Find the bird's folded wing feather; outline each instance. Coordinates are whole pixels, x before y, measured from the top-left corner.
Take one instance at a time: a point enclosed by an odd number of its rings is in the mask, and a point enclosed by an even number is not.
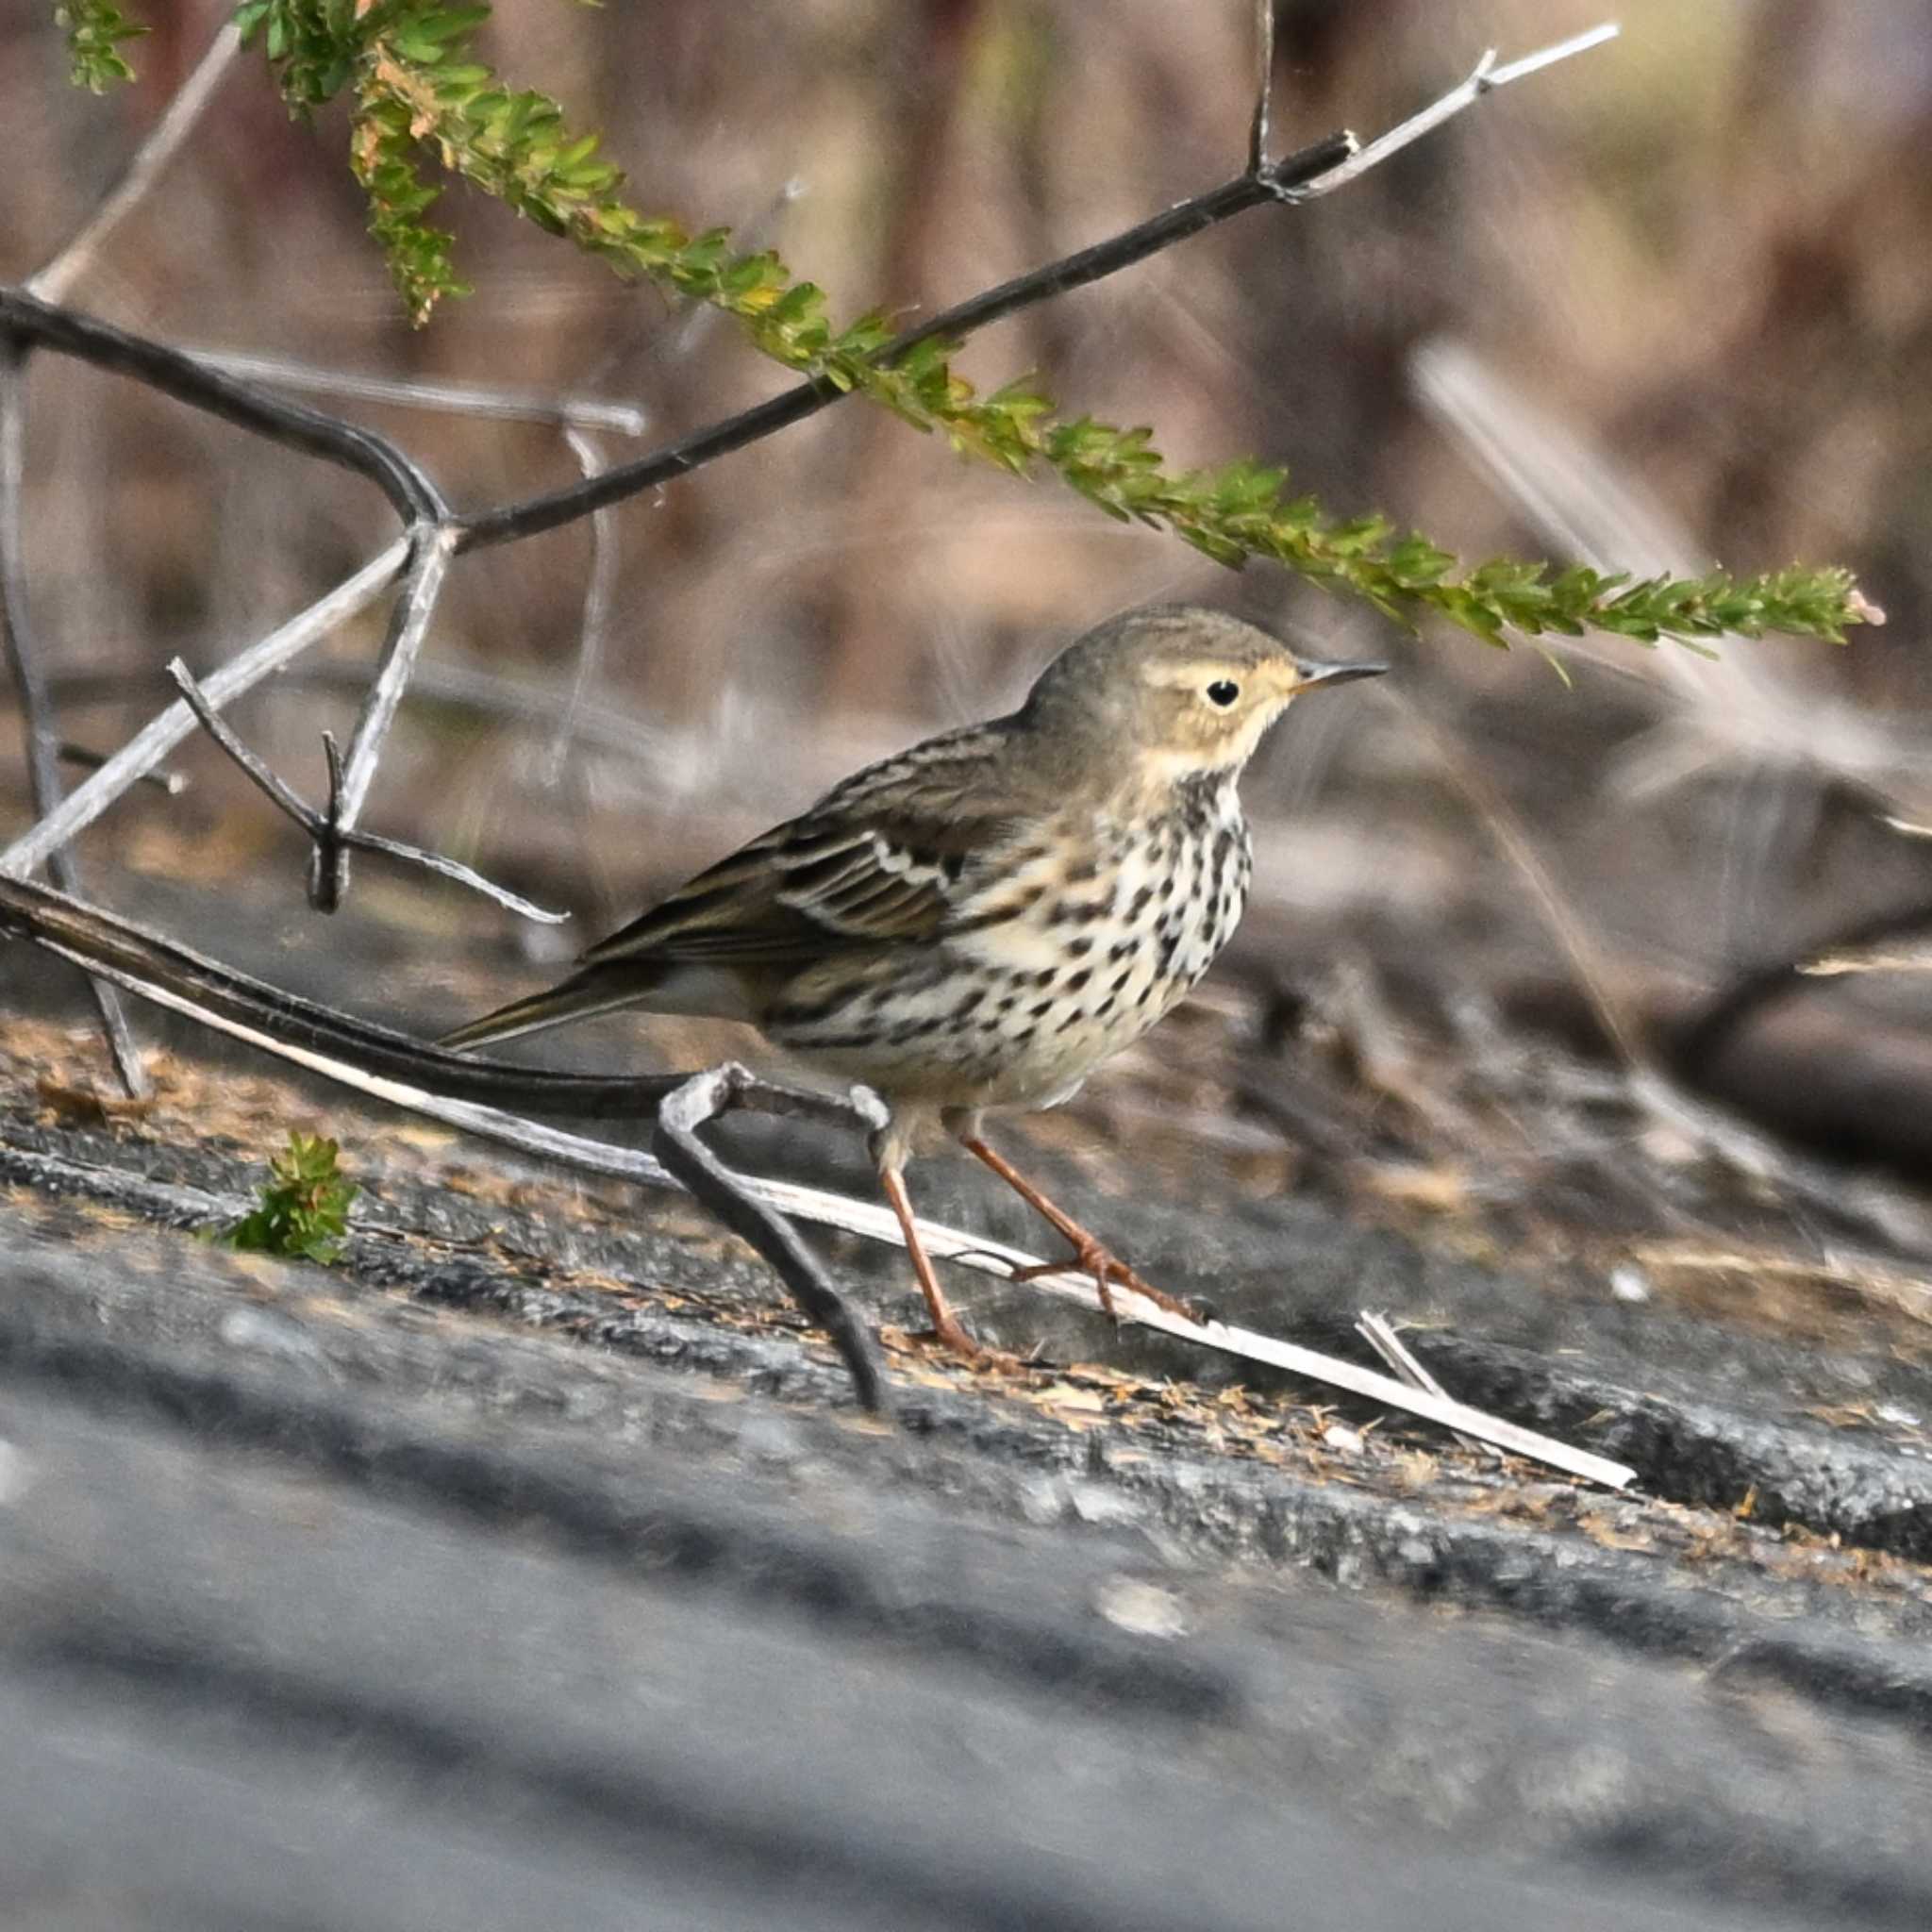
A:
[[[595,967],[629,959],[730,960],[748,964],[807,958],[845,947],[930,941],[942,936],[976,857],[1004,842],[1014,819],[1011,801],[980,796],[979,758],[932,759],[894,759],[850,778],[812,811],[766,834],[694,878],[660,905],[585,953],[582,963]]]

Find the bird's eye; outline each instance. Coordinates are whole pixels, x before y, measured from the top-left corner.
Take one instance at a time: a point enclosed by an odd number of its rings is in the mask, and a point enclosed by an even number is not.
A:
[[[1240,686],[1232,680],[1222,679],[1207,686],[1206,695],[1212,704],[1223,708],[1232,706],[1240,695]]]

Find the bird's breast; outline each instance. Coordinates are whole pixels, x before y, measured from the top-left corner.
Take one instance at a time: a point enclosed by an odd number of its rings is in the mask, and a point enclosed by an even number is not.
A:
[[[1195,984],[1232,934],[1244,906],[1252,871],[1250,838],[1231,784],[1178,795],[1168,808],[1145,815],[1073,817],[1024,832],[964,875],[941,939],[824,962],[799,976],[766,1018],[765,1030],[779,1043],[901,1098],[920,1097],[948,1106],[1041,1107],[1066,1097],[1097,1063],[1141,1035]]]

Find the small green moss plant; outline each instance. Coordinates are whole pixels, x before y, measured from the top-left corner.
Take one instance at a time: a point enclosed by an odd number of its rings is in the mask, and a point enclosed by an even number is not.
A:
[[[757,350],[800,375],[862,394],[922,431],[941,433],[958,454],[1024,476],[1050,473],[1111,517],[1165,528],[1229,568],[1265,557],[1328,589],[1352,593],[1410,629],[1431,614],[1499,647],[1514,634],[1610,632],[1644,644],[1782,632],[1841,641],[1847,626],[1877,618],[1846,569],[1795,567],[1759,577],[1645,578],[1503,558],[1467,568],[1418,533],[1400,533],[1381,515],[1337,519],[1310,495],[1291,495],[1286,472],[1244,458],[1211,470],[1170,471],[1147,428],[1063,416],[1029,375],[983,396],[951,364],[959,343],[936,338],[882,363],[891,325],[877,310],[835,326],[823,290],[794,276],[773,251],[736,252],[727,229],[691,230],[671,217],[640,213],[623,198],[624,174],[599,155],[599,136],[572,129],[562,106],[543,93],[511,89],[473,49],[491,8],[419,0],[244,0],[235,14],[244,38],[260,45],[291,112],[306,115],[346,93],[350,103],[349,161],[369,200],[370,225],[413,321],[425,323],[441,298],[469,292],[455,268],[453,237],[425,219],[443,189],[425,169],[465,181],[625,275],[646,277],[670,296],[707,304],[735,317]],[[138,29],[104,0],[67,0],[56,12],[68,32],[76,78],[96,87],[127,72],[114,48]]]
[[[291,1130],[287,1152],[270,1158],[270,1179],[258,1185],[258,1206],[246,1217],[209,1238],[237,1251],[264,1253],[286,1258],[304,1258],[325,1264],[338,1259],[347,1229],[349,1208],[359,1188],[341,1174],[339,1166],[340,1148],[335,1140]]]

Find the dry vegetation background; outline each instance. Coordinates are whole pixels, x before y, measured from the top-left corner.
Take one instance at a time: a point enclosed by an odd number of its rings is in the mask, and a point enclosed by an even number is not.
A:
[[[1116,526],[1064,491],[1001,477],[851,404],[611,514],[611,605],[586,658],[584,527],[463,560],[379,782],[370,826],[436,846],[579,913],[572,944],[873,754],[1008,704],[1064,639],[1123,605],[1169,596],[1222,601],[1332,656],[1393,656],[1401,675],[1297,713],[1249,781],[1260,858],[1257,905],[1207,999],[1048,1134],[1113,1124],[1274,1187],[1309,1171],[1369,1178],[1390,1212],[1527,1216],[1660,1240],[1726,1228],[1815,1256],[1838,1237],[1925,1252],[1918,1208],[1792,1167],[1740,1187],[1754,1158],[1643,1098],[1629,1056],[1740,967],[1932,889],[1932,852],[1882,822],[1932,817],[1921,737],[1932,471],[1932,10],[1906,0],[1627,0],[1622,42],[1508,91],[1343,193],[1300,211],[1261,210],[974,340],[962,365],[990,385],[1036,367],[1065,409],[1155,425],[1171,459],[1281,461],[1340,513],[1379,508],[1463,555],[1582,555],[1636,571],[1847,562],[1891,618],[1849,645],[1731,641],[1717,661],[1609,641],[1558,645],[1570,685],[1533,651],[1401,634],[1268,568],[1232,577],[1164,535]],[[641,208],[735,227],[832,291],[835,310],[933,308],[1125,225],[1239,170],[1253,85],[1246,0],[640,0],[597,10],[526,0],[500,7],[491,58],[606,132]],[[476,295],[411,334],[363,228],[338,117],[291,125],[249,56],[170,174],[73,300],[148,336],[345,370],[627,400],[669,439],[781,386],[725,321],[670,309],[458,189],[445,200]],[[379,549],[391,528],[376,492],[103,376],[39,356],[31,383],[28,554],[68,736],[108,750],[162,700],[169,656],[209,668]],[[545,944],[479,902],[361,868],[361,897],[329,927],[303,906],[300,842],[199,745],[182,799],[126,801],[88,840],[103,887],[221,952],[225,907],[267,908],[287,977],[364,1009],[446,1022]],[[208,41],[222,9],[150,0],[139,86],[103,102],[71,92],[46,7],[0,0],[0,275],[24,276],[79,223]],[[1282,0],[1276,140],[1383,128],[1461,77],[1486,44],[1508,56],[1596,24],[1596,0]],[[1731,1092],[1830,1155],[1923,1160],[1924,979],[1890,973],[1813,994],[1731,1066]],[[342,402],[408,443],[465,507],[569,480],[576,460],[556,430]],[[313,796],[320,724],[346,731],[379,632],[367,625],[236,710],[244,735]],[[637,1051],[685,1060],[708,1043],[655,1028]],[[15,825],[26,808],[12,743],[1,774]]]

